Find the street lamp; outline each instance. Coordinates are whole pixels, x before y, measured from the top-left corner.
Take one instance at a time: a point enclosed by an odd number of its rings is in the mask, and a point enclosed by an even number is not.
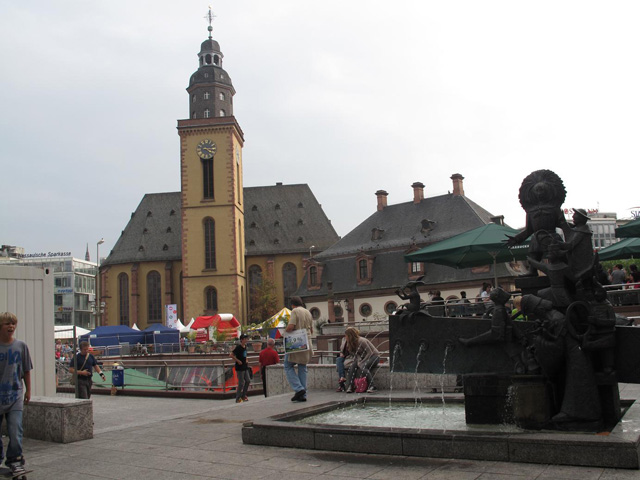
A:
[[[100,327],[101,313],[100,293],[99,276],[99,270],[100,264],[99,249],[100,245],[104,243],[104,238],[101,238],[97,243],[97,250],[96,261],[97,265],[96,274],[96,296],[95,294],[96,301],[95,305],[96,311],[96,327]]]

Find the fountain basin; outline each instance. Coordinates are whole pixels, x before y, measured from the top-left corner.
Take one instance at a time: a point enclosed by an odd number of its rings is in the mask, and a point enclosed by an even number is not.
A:
[[[600,434],[551,431],[492,431],[492,426],[475,426],[470,430],[444,430],[438,427],[410,428],[299,423],[315,415],[359,404],[376,405],[417,402],[415,398],[391,398],[362,396],[349,401],[336,401],[246,423],[242,430],[243,442],[249,444],[359,453],[514,462],[572,465],[635,469],[640,468],[639,454],[640,438],[640,406],[632,401],[621,401],[626,410],[622,420],[611,431]],[[442,398],[418,398],[419,402],[441,404]],[[462,397],[445,397],[447,403],[462,403]]]

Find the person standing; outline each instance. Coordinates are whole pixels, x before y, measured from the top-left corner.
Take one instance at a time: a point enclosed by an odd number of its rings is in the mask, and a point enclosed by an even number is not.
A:
[[[3,418],[6,418],[9,441],[6,452],[6,465],[11,469],[12,475],[20,475],[26,471],[24,467],[25,462],[22,449],[23,427],[22,421],[23,413],[23,405],[29,403],[31,395],[31,387],[30,374],[33,367],[28,347],[25,343],[14,338],[18,320],[12,312],[0,313],[0,426]],[[0,463],[4,455],[2,442],[0,439]]]
[[[278,353],[274,348],[275,344],[275,340],[272,338],[268,338],[267,343],[267,347],[260,352],[259,358],[259,362],[261,370],[261,375],[263,383],[263,389],[265,398],[267,395],[267,384],[266,367],[270,365],[274,365],[279,363],[279,357]]]
[[[236,391],[236,403],[241,403],[249,400],[247,394],[251,379],[247,359],[247,345],[249,337],[247,334],[240,334],[239,343],[230,354],[235,363],[236,374],[238,379],[238,385]]]
[[[626,283],[626,275],[622,264],[616,264],[613,269],[611,273],[611,285],[621,285]]]
[[[89,399],[91,396],[92,378],[94,369],[100,376],[103,382],[107,380],[94,356],[89,351],[89,342],[83,340],[80,344],[80,352],[73,356],[70,364],[69,371],[72,375],[77,371],[78,398],[83,399]]]
[[[289,353],[285,354],[284,367],[287,380],[295,393],[291,400],[303,402],[307,400],[306,393],[307,365],[311,360],[313,353],[311,338],[313,331],[313,323],[311,313],[304,307],[304,303],[300,297],[294,296],[291,300],[292,309],[289,323],[286,328],[286,332],[290,333],[295,330],[303,329],[307,329],[308,345],[308,350],[299,352]]]

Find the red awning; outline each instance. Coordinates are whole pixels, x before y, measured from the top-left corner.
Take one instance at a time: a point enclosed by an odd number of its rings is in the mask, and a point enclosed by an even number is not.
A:
[[[190,328],[194,330],[205,329],[211,326],[217,327],[218,331],[227,333],[229,337],[236,338],[239,336],[239,332],[240,322],[231,314],[218,314],[211,316],[203,316],[197,317],[195,321]]]

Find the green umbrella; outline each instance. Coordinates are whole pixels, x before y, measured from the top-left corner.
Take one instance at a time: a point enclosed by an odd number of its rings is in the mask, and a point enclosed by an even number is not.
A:
[[[640,218],[632,221],[622,226],[615,229],[615,234],[617,238],[634,237],[640,237]]]
[[[604,248],[598,251],[599,260],[603,261],[608,260],[636,258],[640,257],[640,238],[627,238],[621,241]]]
[[[507,248],[504,242],[508,236],[514,236],[521,232],[507,226],[490,223],[423,248],[415,252],[405,255],[405,261],[410,262],[429,262],[459,268],[466,268],[494,264],[494,270],[495,282],[497,286],[496,264],[500,263],[526,259],[529,245],[527,242],[512,248]]]

